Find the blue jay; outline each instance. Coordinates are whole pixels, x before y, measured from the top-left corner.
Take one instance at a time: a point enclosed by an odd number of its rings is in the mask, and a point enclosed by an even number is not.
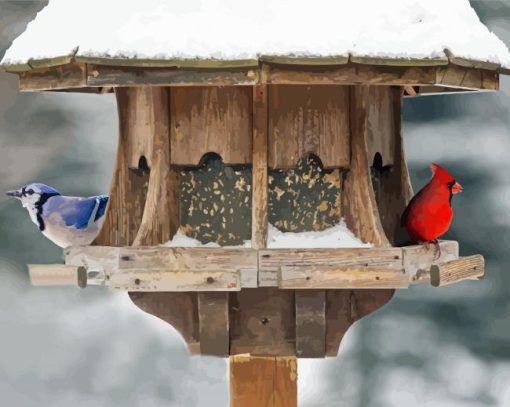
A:
[[[87,245],[91,243],[99,232],[104,221],[104,216],[109,196],[101,195],[87,198],[64,196],[53,188],[41,183],[31,183],[18,190],[7,192],[7,195],[17,198],[28,211],[32,222],[36,224],[41,232],[54,243],[63,248],[76,245]]]

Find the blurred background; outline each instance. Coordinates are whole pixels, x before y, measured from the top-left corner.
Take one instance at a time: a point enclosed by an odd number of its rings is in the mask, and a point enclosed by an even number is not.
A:
[[[338,358],[316,361],[299,361],[299,405],[304,407],[321,406],[358,407],[471,407],[510,406],[510,257],[506,257],[510,243],[510,78],[502,76],[500,93],[488,93],[407,98],[404,107],[404,129],[406,150],[415,192],[429,180],[428,162],[436,161],[447,167],[464,187],[464,193],[454,199],[456,217],[447,238],[459,240],[462,254],[484,253],[487,277],[482,282],[465,282],[440,289],[418,286],[398,291],[389,305],[354,325],[344,339]],[[132,305],[126,294],[109,292],[105,289],[30,288],[25,264],[61,261],[62,251],[42,236],[20,205],[0,193],[0,384],[1,406],[185,406],[228,406],[227,362],[223,359],[189,356],[176,330]],[[117,142],[117,120],[113,95],[18,93],[16,76],[0,72],[0,192],[34,181],[46,183],[70,195],[90,195],[108,192]],[[0,56],[46,3],[46,1],[0,1]],[[471,1],[482,21],[510,46],[510,0]]]

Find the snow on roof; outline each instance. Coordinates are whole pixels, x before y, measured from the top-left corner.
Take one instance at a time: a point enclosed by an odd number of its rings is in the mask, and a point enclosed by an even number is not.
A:
[[[2,60],[3,65],[25,64],[29,61],[73,55],[79,57],[168,60],[202,59],[237,60],[255,60],[262,55],[309,57],[363,57],[446,60],[445,48],[457,57],[500,64],[510,68],[510,54],[505,44],[483,25],[467,0],[260,0],[256,2],[244,0],[89,0],[85,2],[74,0],[50,0],[49,4],[13,43]]]
[[[297,232],[282,232],[272,225],[268,224],[268,236],[267,247],[272,249],[283,248],[357,248],[359,247],[369,248],[373,245],[369,243],[364,243],[355,236],[347,227],[342,220],[339,224],[321,231]],[[187,236],[179,230],[171,240],[163,244],[163,246],[170,247],[221,247],[216,243],[212,242],[204,244],[197,240]],[[242,247],[251,248],[251,240],[246,240],[242,245],[236,247]]]

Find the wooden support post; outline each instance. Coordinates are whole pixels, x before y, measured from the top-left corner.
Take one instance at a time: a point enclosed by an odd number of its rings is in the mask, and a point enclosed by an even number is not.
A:
[[[324,357],[326,352],[326,299],[325,290],[304,290],[295,292],[296,322],[296,354],[302,358]]]
[[[253,357],[246,355],[239,355],[230,357],[230,407],[288,407],[297,406],[297,361],[295,357]]]
[[[292,407],[297,406],[297,361],[295,356],[283,357],[252,357],[248,355],[230,357],[230,391],[232,407],[258,407],[262,406],[275,407]],[[255,85],[253,89],[253,153],[252,226],[252,249],[263,249],[267,247],[268,216],[268,92],[267,85]],[[249,318],[242,331],[249,329],[251,324],[261,324],[265,331],[273,324],[285,317],[277,313],[272,321],[265,317],[261,319]],[[285,292],[274,295],[274,301],[265,303],[270,311],[280,310],[282,298],[286,296]],[[252,293],[242,291],[235,298],[238,303]],[[275,334],[275,332],[259,332],[262,337]],[[238,324],[238,318],[234,318],[234,323]],[[232,345],[235,353],[235,341]],[[258,315],[256,306],[254,312]],[[231,336],[236,333],[232,331]]]
[[[221,356],[227,356],[229,353],[229,337],[228,292],[199,292],[198,297],[199,325],[200,329],[200,350],[202,354]]]
[[[253,87],[253,167],[252,171],[253,175],[252,210],[252,248],[257,249],[265,248],[267,243],[268,217],[268,93],[266,85],[257,85]]]

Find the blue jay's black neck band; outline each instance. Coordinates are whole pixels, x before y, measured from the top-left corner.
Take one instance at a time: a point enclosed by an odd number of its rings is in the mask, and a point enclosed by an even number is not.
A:
[[[45,230],[45,224],[43,218],[42,219],[43,206],[48,200],[50,198],[53,196],[60,195],[59,193],[42,193],[39,200],[38,201],[35,205],[36,211],[37,209],[36,216],[39,228],[41,232]]]

